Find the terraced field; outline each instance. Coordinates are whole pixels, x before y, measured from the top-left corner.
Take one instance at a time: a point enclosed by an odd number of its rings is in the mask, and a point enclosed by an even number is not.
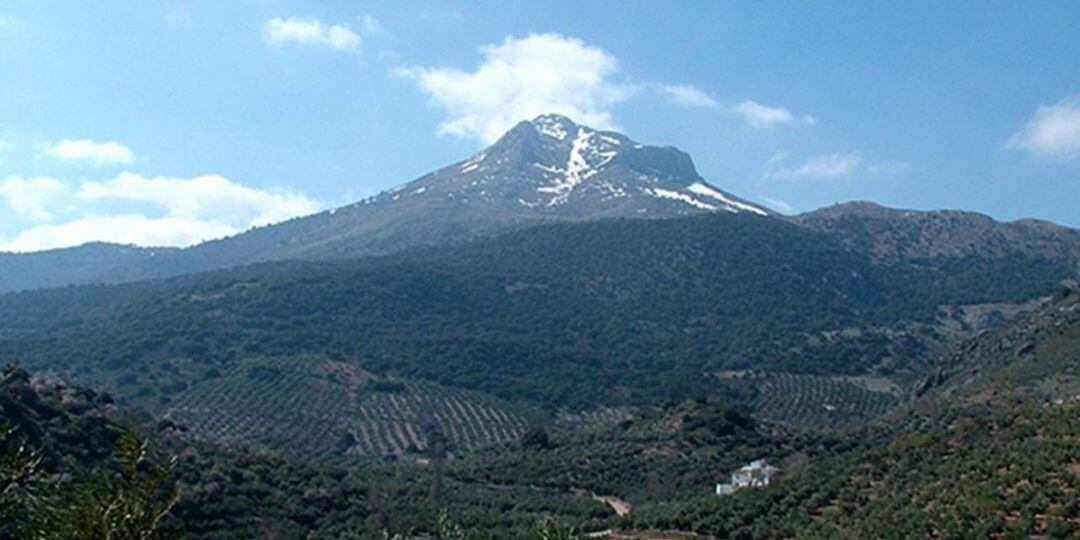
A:
[[[897,403],[896,390],[878,381],[864,381],[849,378],[785,373],[744,373],[722,376],[726,383],[734,387],[743,398],[739,401],[756,415],[769,420],[796,425],[841,427],[858,424],[884,414]]]
[[[297,457],[320,458],[395,456],[422,453],[434,444],[445,445],[452,453],[518,438],[531,423],[540,419],[538,412],[509,405],[480,394],[424,382],[389,380],[375,377],[351,365],[319,358],[290,357],[249,359],[219,376],[194,385],[176,398],[166,412],[167,417],[211,438],[256,443]]]

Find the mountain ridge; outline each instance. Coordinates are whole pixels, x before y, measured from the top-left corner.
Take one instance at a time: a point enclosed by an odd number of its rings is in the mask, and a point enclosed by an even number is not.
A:
[[[169,277],[280,260],[339,260],[394,253],[422,246],[457,245],[550,222],[626,218],[667,219],[716,212],[780,219],[836,237],[850,249],[866,252],[882,262],[923,262],[933,258],[994,257],[1067,259],[1080,278],[1080,231],[1031,218],[1003,223],[978,212],[951,210],[920,211],[888,208],[865,200],[843,203],[792,216],[783,216],[715,187],[698,174],[690,156],[675,147],[643,145],[620,133],[593,129],[558,115],[546,115],[518,123],[488,149],[362,201],[185,248],[146,248],[96,242],[74,248],[22,254],[0,253],[0,293],[90,283],[120,283]]]
[[[1066,257],[1074,263],[1080,275],[1080,231],[1047,221],[1029,218],[1003,222],[981,213],[962,210],[940,210],[922,211],[890,208],[868,201],[853,201],[833,205],[790,217],[794,222],[812,229],[832,234],[850,247],[868,252],[881,261],[918,260],[938,257],[991,256],[999,258],[1020,252],[1048,257]]]
[[[769,216],[772,212],[713,186],[699,175],[689,155],[673,147],[642,145],[624,135],[579,125],[562,115],[545,115],[519,123],[494,144],[468,158],[356,203],[258,228],[228,238],[212,240],[185,249],[110,247],[117,257],[110,261],[94,261],[77,248],[30,254],[0,254],[0,292],[80,283],[137,281],[276,260],[297,259],[344,259],[391,253],[412,247],[463,242],[545,222],[619,218],[667,218],[719,211]]]

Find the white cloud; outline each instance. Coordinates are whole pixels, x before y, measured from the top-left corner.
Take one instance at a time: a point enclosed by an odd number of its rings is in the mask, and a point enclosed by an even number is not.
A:
[[[17,176],[9,176],[0,182],[0,196],[14,212],[35,221],[47,221],[53,219],[55,213],[51,208],[56,200],[65,196],[68,191],[67,185],[54,178],[42,177],[25,178]]]
[[[53,143],[42,144],[41,148],[44,153],[55,158],[67,161],[90,161],[96,164],[105,164],[109,163],[128,164],[134,160],[134,152],[129,148],[115,141],[98,142],[88,139],[64,139]]]
[[[797,166],[785,166],[786,156],[780,153],[772,157],[766,165],[765,177],[769,179],[788,180],[833,180],[851,177],[858,171],[862,162],[861,156],[855,152],[849,153],[834,153],[811,158]]]
[[[99,241],[147,246],[186,246],[205,240],[223,237],[235,233],[235,229],[225,224],[178,217],[151,218],[138,214],[105,215],[91,215],[61,224],[36,226],[21,232],[14,238],[0,245],[0,250],[12,252],[26,252],[77,246],[88,242]]]
[[[244,186],[217,175],[206,175],[188,179],[167,177],[146,178],[134,173],[123,173],[108,182],[86,182],[81,185],[76,197],[86,201],[116,200],[152,203],[167,211],[171,216],[204,219],[219,219],[226,217],[232,223],[247,227],[260,226],[316,211],[319,207],[312,201],[301,194],[279,191],[267,191]]]
[[[1005,144],[1006,148],[1026,151],[1036,157],[1066,160],[1074,159],[1080,157],[1080,95],[1075,95],[1066,98],[1053,105],[1039,106],[1030,120],[1021,130],[1011,136]]]
[[[11,144],[4,140],[0,139],[0,153],[4,153],[10,150],[11,148]]]
[[[685,107],[720,108],[720,103],[704,91],[692,85],[686,84],[658,84],[655,87],[659,92],[667,97],[676,105]]]
[[[291,17],[287,18],[274,18],[265,22],[262,28],[262,39],[265,44],[272,47],[276,47],[291,43],[294,44],[325,47],[337,51],[355,52],[359,50],[361,39],[359,35],[347,26],[343,25],[328,25],[316,19]]]
[[[791,124],[799,121],[811,125],[816,124],[816,119],[808,115],[798,118],[785,107],[772,107],[761,104],[748,99],[730,108],[731,112],[740,116],[751,126],[755,128],[769,128],[781,124]]]
[[[145,245],[184,246],[241,232],[248,229],[315,212],[320,208],[318,203],[299,193],[247,187],[217,175],[207,175],[190,178],[158,177],[149,178],[126,172],[106,181],[70,185],[51,178],[37,179],[9,178],[0,184],[0,196],[21,215],[34,221],[60,221],[59,223],[39,224],[23,230],[7,241],[0,241],[0,251],[29,251],[79,245],[91,240]]]
[[[601,129],[617,129],[613,116],[614,107],[640,91],[663,97],[675,106],[720,110],[737,115],[756,128],[768,128],[780,124],[817,123],[811,115],[797,116],[784,107],[770,107],[750,100],[734,105],[725,104],[695,85],[658,82],[629,82],[622,75],[617,58],[603,49],[586,43],[579,39],[553,33],[528,35],[522,38],[508,37],[501,43],[480,47],[481,61],[473,71],[467,71],[452,67],[405,66],[394,69],[393,74],[414,81],[428,97],[431,104],[443,110],[447,115],[438,128],[438,133],[474,138],[486,143],[493,142],[518,122],[549,113],[562,114],[584,124]]]
[[[606,51],[577,39],[551,33],[529,35],[523,38],[508,37],[500,44],[487,45],[480,48],[482,61],[474,71],[469,72],[449,67],[406,67],[395,70],[395,74],[414,80],[433,104],[446,112],[447,117],[439,126],[439,133],[480,139],[485,142],[494,141],[517,122],[547,113],[559,113],[599,129],[613,129],[612,108],[629,97],[634,91],[633,86],[613,80],[619,70],[617,59]]]

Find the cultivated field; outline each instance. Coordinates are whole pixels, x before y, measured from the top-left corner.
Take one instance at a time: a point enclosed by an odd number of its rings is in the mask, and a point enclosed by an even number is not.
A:
[[[452,452],[517,439],[538,413],[506,404],[480,394],[424,382],[393,380],[374,376],[348,364],[317,358],[249,358],[224,374],[193,385],[174,400],[166,413],[169,418],[211,438],[260,444],[297,456],[325,458],[352,456],[377,456],[418,454],[439,443]]]

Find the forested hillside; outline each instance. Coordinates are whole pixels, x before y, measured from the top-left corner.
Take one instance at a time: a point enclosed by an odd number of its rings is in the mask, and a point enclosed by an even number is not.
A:
[[[1064,290],[1051,303],[1006,325],[965,342],[951,359],[951,368],[930,378],[921,398],[876,427],[854,451],[818,460],[768,489],[723,498],[705,497],[650,506],[635,513],[625,527],[641,529],[676,529],[720,536],[830,538],[919,537],[1072,538],[1080,531],[1080,421],[1080,389],[1075,386],[1075,372],[1080,363],[1080,293]]]
[[[715,537],[872,538],[986,538],[1073,537],[1080,528],[1080,447],[1075,442],[1080,432],[1076,420],[1079,405],[1075,402],[1048,407],[1026,405],[967,411],[950,421],[911,431],[901,430],[889,439],[847,454],[822,460],[765,489],[740,491],[729,497],[700,497],[695,501],[680,501],[641,508],[623,526],[632,529],[673,529],[697,532]]]
[[[86,286],[0,296],[0,356],[20,358],[32,368],[63,372],[154,408],[204,379],[230,369],[245,358],[315,354],[377,373],[430,381],[556,408],[588,408],[600,405],[654,403],[722,392],[721,371],[746,369],[816,375],[877,375],[903,382],[917,379],[952,338],[965,332],[953,306],[990,302],[1019,302],[1051,292],[1075,270],[1065,260],[1038,257],[950,258],[923,265],[879,263],[823,234],[777,220],[737,215],[713,215],[673,220],[604,222],[545,226],[453,249],[419,251],[399,256],[330,263],[285,263],[123,286]]]
[[[533,430],[519,439],[468,459],[448,458],[443,449],[427,449],[425,463],[371,461],[357,467],[290,459],[256,446],[210,444],[171,421],[138,424],[106,395],[52,381],[33,379],[18,367],[8,366],[0,379],[0,421],[7,426],[0,441],[0,510],[4,516],[0,531],[4,538],[29,539],[60,532],[63,538],[97,539],[99,533],[121,537],[210,539],[241,538],[293,539],[302,538],[512,538],[539,540],[581,538],[580,533],[608,529],[619,519],[611,500],[599,497],[601,492],[620,493],[631,487],[643,501],[665,496],[673,489],[709,489],[710,475],[749,455],[785,456],[806,449],[815,454],[838,445],[785,435],[722,404],[687,403],[590,436],[574,431]],[[119,500],[137,509],[155,509],[148,520],[94,521],[95,517]],[[126,473],[124,455],[131,448],[138,449],[138,472]],[[642,468],[656,465],[656,473],[676,483],[660,484]],[[657,449],[674,452],[651,460],[642,453]],[[541,451],[541,460],[515,464],[515,459],[535,457]],[[558,464],[548,475],[542,467]]]
[[[514,492],[445,478],[439,465],[430,467],[373,463],[361,469],[287,459],[261,448],[207,444],[171,422],[138,424],[105,395],[59,383],[34,379],[18,367],[10,366],[0,374],[0,528],[0,538],[26,539],[51,538],[96,540],[101,538],[194,539],[261,538],[273,539],[318,538],[380,539],[399,534],[398,538],[428,537],[446,532],[451,516],[485,538],[545,539],[544,532],[559,531],[561,519],[579,526],[591,521],[597,525],[614,513],[602,503],[574,493]]]
[[[753,418],[721,401],[697,400],[638,413],[617,425],[592,427],[557,424],[534,426],[515,439],[457,456],[421,449],[422,461],[372,462],[349,468],[300,462],[241,444],[208,444],[171,421],[143,428],[151,441],[148,463],[162,463],[169,454],[180,458],[158,485],[179,487],[178,496],[160,524],[161,532],[184,530],[189,538],[226,538],[238,534],[285,539],[312,532],[329,537],[376,538],[395,531],[409,538],[459,533],[461,538],[521,538],[580,537],[581,533],[606,531],[615,538],[654,538],[659,530],[721,538],[1028,537],[1068,538],[1080,531],[1080,457],[1078,411],[1080,395],[1070,383],[1078,360],[1077,293],[1064,291],[1040,309],[963,343],[949,364],[961,369],[944,370],[918,399],[864,431],[825,436],[806,434]],[[132,425],[106,395],[31,378],[22,370],[8,367],[0,384],[0,419],[17,427],[4,438],[7,457],[26,441],[41,450],[43,470],[72,475],[54,500],[64,500],[93,483],[91,471],[122,467],[123,460],[111,451]],[[764,457],[782,468],[781,480],[766,488],[747,489],[719,498],[711,487],[743,462]],[[257,363],[244,368],[256,384],[281,364]],[[153,503],[158,492],[141,491],[140,496]],[[341,366],[316,363],[324,374]],[[368,376],[346,370],[337,374],[361,379]],[[119,482],[110,489],[131,489]]]

